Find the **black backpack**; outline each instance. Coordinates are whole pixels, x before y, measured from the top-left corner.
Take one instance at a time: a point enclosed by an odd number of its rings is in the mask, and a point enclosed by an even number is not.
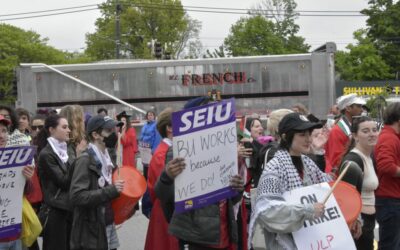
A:
[[[252,169],[252,186],[257,188],[259,180],[264,169],[266,163],[270,161],[273,158],[279,147],[279,143],[274,141],[272,141],[262,147],[261,148],[258,152],[256,156],[254,167]]]

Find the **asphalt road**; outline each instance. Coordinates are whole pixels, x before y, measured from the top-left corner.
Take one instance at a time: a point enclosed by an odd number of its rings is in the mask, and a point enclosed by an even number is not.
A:
[[[145,242],[147,231],[148,223],[148,219],[142,214],[140,210],[138,210],[135,215],[121,225],[117,226],[117,233],[119,238],[120,244],[119,250],[143,250]]]

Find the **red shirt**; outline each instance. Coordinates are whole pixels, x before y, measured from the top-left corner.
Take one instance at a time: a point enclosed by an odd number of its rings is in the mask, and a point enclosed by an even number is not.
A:
[[[377,175],[379,180],[379,184],[378,188],[374,194],[378,197],[395,198],[400,199],[400,177],[395,177],[397,170],[400,166],[400,135],[396,133],[394,129],[389,126],[385,126],[382,130],[378,138],[378,141],[375,148],[375,156],[377,164]]]
[[[129,128],[125,133],[125,134],[121,139],[121,143],[123,147],[123,165],[126,166],[131,166],[136,167],[135,155],[138,150],[136,135],[135,129],[133,128]]]
[[[148,179],[147,183],[149,192],[151,199],[153,205],[150,217],[145,244],[145,250],[179,250],[179,245],[178,241],[175,237],[168,233],[168,223],[165,217],[162,209],[160,200],[156,197],[154,189],[155,185],[165,166],[165,162],[167,153],[170,146],[164,139],[157,147],[151,160],[149,166],[148,175]]]
[[[344,153],[345,153],[347,146],[350,141],[349,138],[343,131],[339,126],[337,123],[332,129],[330,132],[328,140],[325,146],[325,155],[326,167],[325,172],[328,173],[332,172],[333,167],[334,168],[338,168]]]

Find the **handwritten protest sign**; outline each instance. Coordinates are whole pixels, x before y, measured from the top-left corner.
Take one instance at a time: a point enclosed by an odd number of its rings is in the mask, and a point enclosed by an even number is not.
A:
[[[238,194],[229,187],[229,182],[231,177],[237,174],[238,170],[237,153],[237,137],[234,99],[219,102],[185,110],[173,113],[172,117],[173,137],[173,145],[174,157],[179,156],[185,158],[186,168],[175,180],[175,212],[179,213],[209,205]]]
[[[22,201],[25,179],[22,174],[23,167],[31,163],[34,155],[34,148],[29,146],[24,146],[20,147],[9,147],[0,149],[0,191],[1,189],[0,198],[0,239],[18,236],[21,232],[22,210]]]
[[[298,249],[310,250],[329,249],[342,249],[351,250],[356,249],[355,245],[347,224],[334,196],[331,196],[325,205],[325,212],[322,218],[311,220],[306,220],[302,228],[298,231],[292,234]],[[321,202],[329,191],[330,187],[327,183],[323,183],[297,189],[284,193],[284,197],[289,204],[311,204]]]

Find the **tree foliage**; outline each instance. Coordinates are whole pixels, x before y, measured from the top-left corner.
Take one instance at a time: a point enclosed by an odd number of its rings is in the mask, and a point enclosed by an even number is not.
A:
[[[12,94],[14,75],[14,69],[20,63],[33,63],[37,62],[49,64],[59,64],[66,63],[71,54],[65,53],[47,45],[47,39],[39,37],[40,35],[32,31],[27,31],[8,24],[0,24],[0,94],[3,103],[11,104],[15,101],[15,97]]]
[[[400,1],[386,0],[370,0],[368,8],[363,10],[362,13],[368,16],[367,22],[368,30],[367,28],[368,35],[372,40],[374,45],[380,53],[383,59],[390,68],[390,73],[395,73],[400,71]]]
[[[390,72],[390,67],[386,63],[373,43],[371,38],[366,35],[366,31],[362,29],[354,32],[354,37],[357,41],[357,45],[350,44],[346,47],[349,51],[348,52],[342,51],[338,51],[335,56],[335,64],[337,72],[340,74],[341,79],[351,81],[380,80],[391,78],[393,76]]]
[[[297,46],[296,39],[299,43],[305,39],[293,37],[290,40],[290,45],[277,33],[275,24],[271,21],[260,15],[256,15],[248,18],[242,18],[233,25],[230,30],[230,35],[224,39],[224,43],[229,55],[236,56],[266,55],[277,54],[284,54],[305,52],[308,50],[304,48],[299,49]]]
[[[179,56],[186,47],[193,37],[197,36],[201,26],[199,22],[190,18],[185,12],[180,1],[172,0],[126,0],[121,4],[120,21],[120,53],[122,58],[152,58],[151,50],[147,45],[154,39],[161,43],[165,49],[169,51],[175,57]],[[87,48],[86,53],[98,60],[108,59],[112,59],[116,57],[116,19],[116,1],[109,0],[100,5],[102,16],[96,20],[96,31],[91,34],[87,34],[86,38]]]
[[[298,17],[299,14],[295,12],[297,5],[294,0],[261,0],[261,2],[252,9],[251,12],[253,14],[258,14],[264,16],[267,20],[271,20],[274,24],[274,33],[282,39],[285,48],[287,53],[301,53],[308,52],[310,45],[306,44],[304,38],[296,35],[299,31],[299,25],[297,25],[295,21]]]
[[[214,49],[214,51],[210,51],[208,48],[203,56],[203,58],[221,58],[226,57],[226,54],[225,49],[223,45],[222,45],[217,48],[219,49]]]

